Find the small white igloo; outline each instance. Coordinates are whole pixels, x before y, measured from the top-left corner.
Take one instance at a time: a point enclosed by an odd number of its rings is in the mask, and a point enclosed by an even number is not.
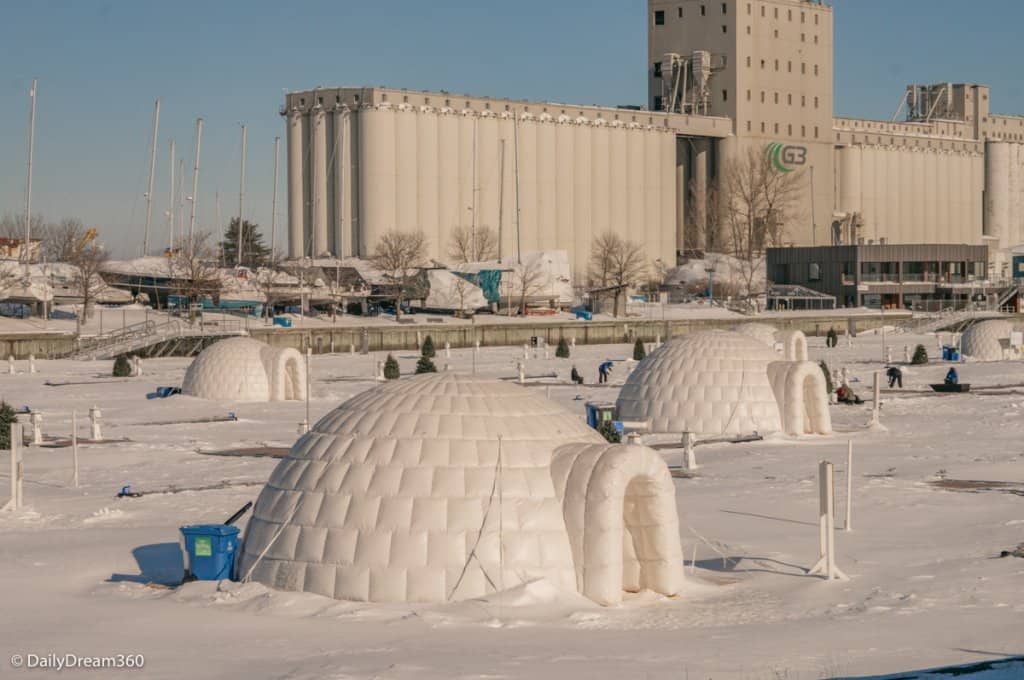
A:
[[[219,341],[204,350],[187,369],[182,385],[182,393],[204,399],[243,402],[260,402],[302,400],[306,397],[306,371],[303,357],[297,350],[290,348],[274,348],[248,337],[239,337]]]
[[[677,594],[683,586],[683,566],[674,485],[664,460],[650,448],[609,444],[584,422],[536,392],[511,383],[444,372],[386,383],[352,398],[320,420],[276,467],[256,503],[241,552],[240,575],[278,589],[310,592],[348,601],[437,603],[476,598],[542,578],[605,605],[621,602],[624,592],[645,589],[667,595]]]
[[[619,419],[626,421],[648,421],[651,433],[691,432],[699,436],[733,435],[777,432],[781,430],[779,409],[767,373],[767,365],[780,357],[767,345],[749,336],[734,332],[714,330],[693,333],[670,340],[650,354],[630,375],[620,393],[617,403]]]
[[[1008,355],[1010,337],[1014,330],[1013,325],[1008,321],[993,319],[978,322],[969,327],[963,334],[961,338],[961,353],[972,360],[985,362],[1003,360]]]

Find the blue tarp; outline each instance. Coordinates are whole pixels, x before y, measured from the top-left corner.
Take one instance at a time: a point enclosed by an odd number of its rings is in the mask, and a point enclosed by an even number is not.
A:
[[[500,289],[502,277],[502,270],[482,270],[476,273],[451,272],[477,286],[481,289],[488,303],[496,303],[500,302]]]

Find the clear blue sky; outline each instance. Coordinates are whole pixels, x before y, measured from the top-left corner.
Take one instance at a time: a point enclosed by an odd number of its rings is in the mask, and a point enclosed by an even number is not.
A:
[[[641,0],[521,0],[511,3],[452,0],[332,1],[162,2],[139,0],[0,0],[0,213],[23,210],[29,87],[33,76],[40,78],[33,210],[52,220],[75,215],[101,230],[101,238],[120,256],[135,254],[141,243],[153,101],[159,97],[162,105],[154,222],[160,243],[167,197],[167,140],[173,136],[189,167],[195,117],[205,117],[199,204],[200,224],[214,228],[214,191],[221,191],[224,220],[238,211],[239,122],[247,123],[249,144],[247,218],[257,221],[269,236],[273,138],[285,129],[277,113],[284,90],[336,85],[380,85],[599,104],[643,103],[646,98],[645,2]],[[994,111],[1024,114],[1024,85],[1019,74],[1024,55],[1019,27],[1024,25],[1024,2],[1008,0],[836,0],[836,114],[889,118],[907,82],[982,82],[992,86]],[[283,224],[285,197],[282,189],[279,224]]]

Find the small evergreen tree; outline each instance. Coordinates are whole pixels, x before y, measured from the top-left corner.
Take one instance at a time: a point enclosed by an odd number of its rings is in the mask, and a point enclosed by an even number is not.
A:
[[[396,380],[400,378],[400,368],[396,359],[389,353],[385,362],[383,371],[385,380]]]
[[[825,377],[826,391],[826,395],[831,395],[835,388],[832,379],[831,371],[825,361],[820,361],[819,365]]]
[[[5,401],[0,401],[0,450],[9,450],[11,446],[10,436],[11,432],[11,425],[17,422],[17,416],[13,408]]]
[[[560,339],[557,345],[555,356],[558,358],[570,358],[570,350],[568,344],[564,338],[560,338]]]
[[[431,373],[436,373],[437,371],[436,367],[429,357],[424,355],[420,357],[417,363],[415,371],[416,374]]]
[[[603,420],[598,426],[597,431],[610,443],[616,444],[621,443],[621,436],[610,420]]]
[[[916,348],[910,364],[917,365],[929,364],[929,360],[926,348],[920,343]]]
[[[421,351],[422,356],[428,358],[434,358],[436,354],[434,343],[431,336],[429,334],[425,339],[422,346]]]
[[[132,366],[128,356],[125,354],[121,354],[116,357],[113,368],[113,377],[130,377],[132,374]]]
[[[826,339],[826,343],[827,347],[831,348],[835,348],[838,343],[838,334],[834,328],[830,327],[828,331]]]
[[[642,361],[646,356],[646,351],[642,340],[638,338],[634,344],[633,355],[633,359],[637,361]]]

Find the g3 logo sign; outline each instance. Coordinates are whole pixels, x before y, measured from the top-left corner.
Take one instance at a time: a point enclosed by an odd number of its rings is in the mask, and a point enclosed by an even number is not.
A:
[[[766,152],[770,161],[775,169],[780,172],[785,173],[793,172],[807,163],[807,148],[802,146],[791,146],[778,143],[772,143],[768,145]]]

